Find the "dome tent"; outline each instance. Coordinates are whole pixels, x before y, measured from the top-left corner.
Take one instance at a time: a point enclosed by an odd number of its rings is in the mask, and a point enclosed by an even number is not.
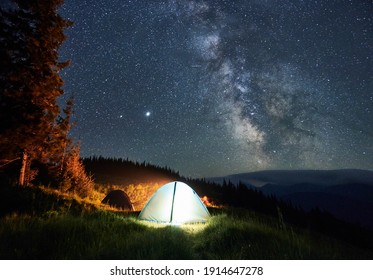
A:
[[[102,203],[110,205],[112,207],[119,208],[125,210],[133,210],[133,207],[128,196],[124,191],[120,190],[114,190],[110,192],[109,192],[106,197],[102,200]]]
[[[206,222],[210,215],[206,207],[193,189],[186,184],[181,182],[175,181],[166,184],[157,190],[145,205],[140,214],[139,215],[139,219],[160,223],[179,224],[187,223]]]

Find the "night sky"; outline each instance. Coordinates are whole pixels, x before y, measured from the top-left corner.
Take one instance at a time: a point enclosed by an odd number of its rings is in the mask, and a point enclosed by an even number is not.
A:
[[[373,102],[372,61],[373,31],[372,26],[373,4],[368,0],[314,0],[310,1],[242,0],[200,1],[178,0],[161,1],[155,0],[101,0],[91,1],[66,0],[60,14],[74,22],[74,26],[67,30],[68,39],[60,50],[61,58],[70,59],[73,64],[62,73],[65,84],[65,96],[75,96],[75,127],[72,132],[73,139],[81,141],[81,156],[99,155],[147,162],[177,170],[183,175],[195,177],[224,175],[266,169],[320,169],[353,168],[373,169]]]

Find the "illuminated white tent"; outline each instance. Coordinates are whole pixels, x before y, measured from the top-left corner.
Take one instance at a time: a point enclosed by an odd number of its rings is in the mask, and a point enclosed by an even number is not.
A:
[[[206,222],[210,215],[207,209],[201,200],[192,188],[191,188],[186,184],[181,182],[175,181],[166,184],[156,191],[146,204],[139,215],[139,219],[161,223],[178,224],[189,223]]]

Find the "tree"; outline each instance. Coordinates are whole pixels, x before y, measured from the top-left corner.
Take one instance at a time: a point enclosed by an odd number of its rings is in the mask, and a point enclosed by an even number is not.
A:
[[[81,196],[88,196],[92,192],[93,188],[93,181],[91,177],[87,175],[84,167],[83,162],[80,157],[80,145],[74,145],[70,144],[66,149],[66,153],[63,161],[61,165],[62,168],[60,173],[59,187],[63,192],[70,192],[75,193]]]
[[[63,156],[64,148],[69,140],[67,136],[69,124],[71,105],[67,105],[65,112],[65,118],[61,116],[57,100],[63,93],[63,82],[60,76],[59,71],[68,65],[68,62],[61,62],[58,58],[58,49],[65,39],[64,29],[72,24],[60,16],[57,12],[58,7],[63,4],[63,0],[13,0],[16,6],[14,10],[0,10],[0,158],[2,162],[10,161],[16,158],[23,158],[19,184],[25,184],[25,175],[30,169],[30,163],[37,161],[50,165],[58,165]]]

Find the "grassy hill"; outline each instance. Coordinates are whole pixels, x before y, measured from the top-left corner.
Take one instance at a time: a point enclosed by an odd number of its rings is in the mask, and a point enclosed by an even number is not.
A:
[[[168,226],[154,224],[137,220],[138,212],[121,212],[100,204],[99,192],[85,199],[41,187],[18,188],[2,185],[0,189],[0,259],[7,259],[373,259],[373,243],[371,238],[362,246],[357,246],[338,239],[292,225],[284,221],[281,215],[276,218],[246,209],[232,207],[210,208],[212,217],[208,223],[182,226]]]

